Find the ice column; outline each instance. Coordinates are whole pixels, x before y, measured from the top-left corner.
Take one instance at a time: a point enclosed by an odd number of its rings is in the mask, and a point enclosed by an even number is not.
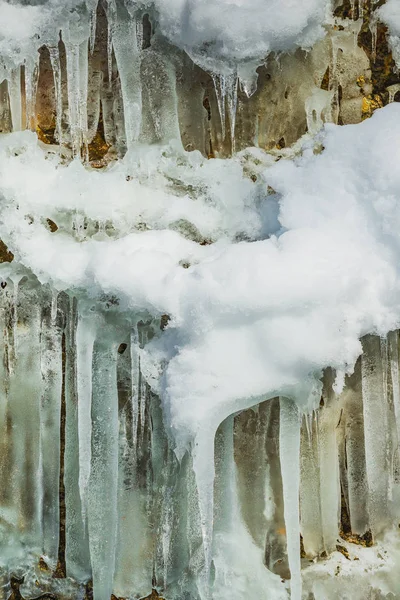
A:
[[[82,342],[77,343],[77,324],[78,318],[77,301],[73,296],[69,297],[64,296],[66,317],[64,362],[65,360],[65,410],[66,414],[65,435],[65,462],[64,469],[66,516],[66,567],[67,575],[72,576],[79,580],[87,580],[91,573],[90,565],[87,522],[82,503],[87,498],[81,492],[80,480],[81,474],[80,469],[81,465],[86,466],[90,459],[84,455],[83,461],[81,455],[81,440],[83,435],[90,442],[90,435],[91,423],[90,418],[82,424],[79,423],[79,415],[87,405],[87,398],[78,394],[78,386],[82,374],[77,372],[78,363],[77,358],[78,351],[82,350]],[[91,371],[91,356],[89,352],[88,362],[84,367]],[[78,367],[82,368],[81,361]]]
[[[22,131],[22,108],[21,85],[21,70],[19,66],[11,71],[9,83],[9,91],[11,112],[13,131]]]
[[[61,145],[63,141],[62,134],[63,100],[62,98],[61,75],[61,69],[59,53],[59,46],[49,47],[49,52],[50,58],[53,74],[55,90],[56,110],[56,138],[59,144]]]
[[[347,384],[342,396],[344,428],[345,434],[345,446],[347,473],[348,505],[352,532],[362,536],[369,528],[368,501],[368,490],[365,455],[364,426],[361,369],[361,358],[356,363],[354,374],[347,379]]]
[[[335,549],[339,526],[340,502],[340,494],[339,471],[338,456],[336,434],[336,426],[339,418],[338,403],[332,388],[334,381],[334,372],[330,369],[326,369],[324,376],[324,380],[323,395],[324,405],[319,412],[319,437],[320,473],[321,513],[321,517],[325,551],[329,554]]]
[[[79,486],[82,510],[82,525],[85,525],[87,517],[87,490],[90,473],[91,451],[91,431],[92,423],[91,414],[92,392],[92,369],[93,349],[97,324],[95,315],[78,304],[78,319],[76,335],[76,368],[78,403],[78,432],[79,464]]]
[[[286,398],[280,398],[280,429],[279,436],[284,504],[284,513],[286,530],[288,559],[291,576],[291,600],[301,600],[302,591],[300,549],[300,523],[299,500],[300,468],[299,464],[300,450],[300,418],[298,409],[295,402]]]
[[[214,494],[213,495],[214,477],[215,473],[214,468],[214,441],[216,429],[210,423],[208,427],[203,425],[203,428],[196,438],[193,453],[193,465],[198,493],[201,525],[205,565],[202,581],[205,597],[209,596],[210,572],[212,556],[213,526]]]
[[[67,68],[67,72],[69,119],[70,132],[72,148],[74,156],[80,156],[81,144],[87,144],[87,102],[88,80],[88,40],[86,39],[78,43],[75,41],[65,41]]]
[[[141,426],[142,434],[139,442],[137,433],[139,413],[138,408],[139,397],[143,391],[141,402],[143,409],[140,420],[144,421],[143,415],[149,411],[149,395],[145,391],[145,386],[140,383],[142,377],[138,357],[139,349],[136,327],[129,341],[122,353],[118,353],[118,366],[119,430],[118,500],[118,533],[115,584],[115,593],[121,596],[128,596],[133,589],[139,596],[146,596],[151,590],[153,568],[155,531],[160,519],[159,515],[153,517],[151,511],[155,496],[162,492],[157,488],[152,489],[152,480],[154,476],[154,470],[161,467],[163,463],[163,456],[158,462],[152,460],[153,442],[150,431],[155,425],[154,421],[149,419]]]
[[[137,27],[135,18],[126,13],[125,15],[117,15],[114,28],[112,32],[112,41],[120,78],[124,112],[126,140],[128,149],[132,147],[134,143],[138,141],[141,129],[142,107],[142,93],[140,72],[141,62],[141,49],[138,48],[137,37]]]
[[[363,338],[362,373],[362,383],[366,468],[368,482],[370,523],[374,535],[380,533],[388,523],[389,455],[387,389],[387,347],[385,341],[376,336],[369,335]]]
[[[40,352],[32,352],[32,348],[40,348],[40,302],[37,289],[31,288],[26,280],[19,284],[14,282],[15,291],[14,306],[14,347],[15,357],[12,372],[10,376],[9,415],[12,431],[12,472],[10,486],[12,491],[13,505],[18,509],[18,526],[24,540],[38,549],[41,545],[40,481],[37,475],[40,468],[40,415],[41,379]],[[50,444],[47,451],[54,451]]]
[[[323,536],[321,520],[320,469],[318,439],[318,423],[316,413],[303,416],[303,425],[301,429],[301,480],[300,495],[301,517],[301,530],[303,538],[304,548],[307,555],[313,557],[318,555],[322,552],[323,546]]]
[[[274,398],[265,403],[266,421],[265,449],[268,466],[268,474],[271,497],[272,509],[269,515],[269,525],[266,536],[265,545],[265,558],[266,566],[273,572],[278,574],[284,578],[289,578],[289,572],[285,526],[284,505],[284,498],[282,482],[282,474],[280,458],[280,398]]]
[[[91,458],[91,468],[88,491],[88,515],[91,563],[92,567],[94,596],[94,600],[109,600],[112,593],[115,563],[117,523],[118,479],[118,403],[116,365],[117,345],[109,334],[107,337],[107,329],[103,328],[95,342],[93,354],[92,401],[91,411],[92,423]]]
[[[35,130],[36,124],[36,98],[39,73],[39,64],[33,60],[27,59],[25,65],[25,86],[26,108],[26,128],[28,129]]]
[[[61,329],[57,309],[57,293],[53,293],[53,296],[45,306],[42,315],[40,355],[41,361],[42,390],[40,408],[40,444],[42,479],[42,516],[43,538],[43,553],[54,559],[57,557],[59,537],[59,495],[60,445],[60,413],[62,386],[62,380]]]
[[[231,134],[232,146],[234,146],[236,120],[237,102],[237,93],[238,79],[236,71],[235,72],[227,75],[219,74],[212,74],[217,101],[221,119],[222,139],[225,139],[226,129],[226,106],[228,106],[228,112]]]

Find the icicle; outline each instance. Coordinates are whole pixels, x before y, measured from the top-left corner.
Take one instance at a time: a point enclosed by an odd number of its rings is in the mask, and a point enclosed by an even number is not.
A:
[[[103,120],[104,136],[106,142],[110,145],[114,145],[116,141],[116,125],[114,117],[114,102],[113,95],[112,91],[103,86],[101,90],[101,108]]]
[[[222,132],[222,139],[225,139],[226,131],[226,104],[228,107],[228,115],[231,132],[232,150],[234,150],[235,140],[235,128],[236,122],[238,77],[236,71],[234,73],[227,75],[217,74],[211,73],[216,94],[218,107],[220,115]]]
[[[87,42],[85,41],[79,45],[79,124],[81,135],[82,143],[85,147],[85,160],[88,160],[88,150],[87,146],[88,142],[88,113],[87,109],[88,87],[88,51]]]
[[[93,54],[96,40],[97,18],[97,0],[95,0],[95,3],[91,10],[90,19],[90,36],[89,43],[90,53]]]
[[[368,502],[368,491],[365,456],[364,428],[361,371],[361,360],[357,360],[354,373],[347,381],[347,385],[342,397],[345,425],[345,436],[346,442],[345,446],[347,470],[348,494],[348,502],[352,532],[362,535],[368,531],[369,527]]]
[[[136,453],[136,448],[133,448],[124,426],[126,419],[126,411],[121,411],[120,417],[119,453],[118,474],[118,534],[114,592],[117,596],[128,597],[134,589],[137,597],[146,597],[150,591],[152,577],[154,554],[154,542],[155,530],[160,524],[160,514],[153,515],[149,504],[149,496],[154,501],[154,497],[162,493],[155,482],[154,486],[149,484],[148,475],[158,466],[149,460],[149,441],[147,437],[144,447],[140,448],[140,467],[137,474]],[[163,454],[160,463],[166,458]]]
[[[215,443],[216,453],[215,462],[218,467],[218,476],[215,483],[215,532],[220,534],[229,533],[238,521],[239,516],[237,508],[237,501],[236,478],[234,459],[233,430],[234,420],[234,415],[225,420],[218,430]]]
[[[89,143],[95,138],[98,128],[100,117],[101,102],[100,97],[103,73],[100,71],[96,71],[92,70],[90,74],[89,83],[90,87],[88,92],[87,107],[87,117],[88,115],[87,124],[88,128],[87,133],[87,143]]]
[[[79,157],[81,145],[87,143],[87,100],[88,78],[88,43],[87,40],[79,44],[69,42],[65,42],[67,65],[68,91],[69,121],[72,149],[74,157]]]
[[[258,61],[251,62],[238,65],[238,76],[242,92],[243,91],[246,95],[248,99],[255,93],[257,89],[258,77],[257,68],[260,66]]]
[[[142,74],[142,79],[144,106],[144,111],[149,117],[145,119],[144,136],[147,141],[166,144],[171,140],[175,140],[177,144],[182,144],[178,114],[178,101],[176,85],[177,77],[175,66],[171,58],[160,50],[150,48],[143,53]]]
[[[110,22],[108,19],[107,30],[107,63],[108,83],[109,87],[111,90],[112,78],[112,65],[113,55],[112,32],[112,27]]]
[[[371,49],[371,57],[374,62],[375,62],[376,58],[377,42],[377,37],[378,21],[376,16],[373,12],[370,17],[369,23],[369,27],[371,34],[372,38]]]
[[[123,19],[118,19],[112,32],[112,38],[114,51],[120,77],[125,123],[125,131],[128,150],[138,141],[141,129],[142,111],[142,91],[140,71],[141,61],[141,53],[138,49],[136,20],[130,16]]]
[[[284,513],[286,530],[288,559],[291,576],[291,600],[301,600],[302,590],[300,552],[300,524],[299,501],[300,467],[299,461],[300,449],[300,418],[298,408],[294,401],[284,398],[280,398],[280,430],[279,437],[284,503]]]
[[[53,292],[47,312],[42,319],[40,353],[42,384],[42,389],[40,405],[40,447],[42,474],[42,519],[43,541],[42,551],[54,560],[57,558],[59,537],[59,508],[58,504],[60,460],[60,414],[62,382],[61,332],[56,322],[57,308],[57,293]]]
[[[130,338],[131,364],[131,392],[132,414],[132,446],[136,456],[136,454],[138,431],[139,411],[140,383],[140,359],[138,353],[139,348],[138,343],[137,329],[136,328],[132,330]]]
[[[318,412],[319,420],[318,426],[319,430],[319,452],[320,474],[321,509],[321,518],[325,550],[328,554],[336,549],[336,542],[339,531],[340,499],[340,486],[338,456],[336,434],[336,426],[339,418],[337,401],[332,388],[334,377],[334,372],[330,369],[326,369],[324,376],[324,387],[323,391],[324,407]]]
[[[8,132],[12,131],[12,125],[10,109],[9,100],[9,94],[8,90],[9,86],[7,78],[0,83],[0,126],[4,132]]]
[[[370,335],[363,338],[362,373],[362,383],[364,426],[366,462],[366,469],[368,482],[370,522],[372,530],[375,535],[381,532],[388,523],[388,493],[389,483],[388,462],[389,450],[387,412],[387,392],[385,382],[386,359],[385,355],[386,349],[386,343],[378,337]]]
[[[62,92],[61,69],[59,53],[59,49],[57,45],[56,47],[49,47],[50,58],[53,74],[55,90],[56,108],[56,139],[61,146],[63,143],[62,120],[63,116],[63,103]]]
[[[26,107],[26,129],[35,130],[36,126],[36,101],[39,73],[39,68],[38,63],[30,60],[25,61],[25,85]]]
[[[158,585],[163,584],[163,590],[167,597],[168,578],[173,562],[173,539],[176,534],[175,526],[177,518],[181,518],[174,494],[176,482],[176,458],[169,448],[164,426],[161,402],[152,397],[149,405],[151,425],[150,431],[151,467],[153,478],[150,489],[150,494],[152,498],[152,504],[151,511],[159,523],[157,543],[155,550],[155,573]],[[154,494],[155,489],[159,489],[159,494]]]
[[[139,17],[136,21],[136,34],[137,48],[139,52],[141,52],[143,48],[144,36],[143,19]]]
[[[58,308],[57,310],[58,298],[58,292],[55,288],[53,291],[52,289],[51,308],[51,324],[54,326],[56,324],[57,314]]]
[[[397,443],[400,444],[400,384],[399,361],[399,332],[396,330],[388,334],[389,357],[390,363],[391,380],[392,386],[393,403],[396,422],[397,436]]]
[[[318,443],[318,433],[316,427],[316,419],[314,415],[304,415],[301,433],[301,457],[300,461],[301,475],[300,496],[301,518],[301,529],[305,551],[308,556],[313,557],[319,555],[323,548],[323,538],[320,505],[320,477]]]
[[[78,318],[76,337],[77,383],[78,404],[79,470],[79,486],[82,510],[82,520],[83,526],[85,526],[87,509],[87,490],[90,473],[91,451],[91,412],[92,390],[92,365],[93,349],[96,332],[96,324],[95,317],[90,315],[86,315],[81,312]]]
[[[139,360],[139,369],[140,373],[139,386],[139,409],[140,429],[138,442],[139,446],[142,446],[144,441],[144,437],[146,422],[146,415],[147,393],[147,384],[141,372],[140,367],[140,358]]]
[[[65,427],[65,448],[64,471],[66,519],[66,550],[65,555],[67,575],[79,580],[86,580],[91,574],[88,533],[86,519],[81,517],[85,514],[82,497],[86,500],[85,495],[81,494],[80,475],[80,467],[83,462],[80,455],[81,430],[79,420],[80,412],[80,402],[88,399],[79,397],[78,392],[78,383],[81,379],[77,372],[77,351],[81,349],[77,344],[76,340],[78,316],[77,309],[77,300],[73,297],[65,298],[66,323],[64,348],[65,372],[64,397],[66,422]],[[90,423],[85,433],[86,438],[90,440]]]
[[[204,556],[204,570],[202,576],[202,586],[204,589],[205,598],[209,598],[210,573],[212,557],[214,497],[213,491],[215,471],[214,470],[214,441],[216,430],[210,423],[200,431],[196,438],[193,450],[193,465],[198,493],[202,536]]]
[[[117,521],[118,478],[118,405],[116,361],[117,355],[117,345],[104,327],[102,340],[97,339],[94,345],[93,356],[92,400],[91,418],[92,422],[91,468],[88,491],[88,519],[90,552],[93,576],[94,600],[109,600],[113,589],[113,579],[115,564]]]
[[[222,133],[222,139],[225,140],[226,118],[226,112],[225,108],[226,98],[226,89],[225,78],[223,75],[219,75],[212,73],[212,77],[214,84],[215,94],[216,92],[217,103],[219,111],[221,123]]]
[[[41,548],[42,542],[40,499],[42,495],[40,487],[40,480],[37,474],[40,470],[40,414],[41,380],[40,353],[31,350],[40,347],[40,296],[34,291],[21,286],[18,296],[18,321],[15,326],[14,343],[16,350],[13,373],[10,374],[9,417],[12,428],[12,460],[11,479],[9,483],[13,505],[17,512],[17,522],[23,540],[34,547]],[[53,452],[50,441],[48,451]]]
[[[9,342],[7,322],[9,318],[9,314],[7,305],[8,301],[7,297],[2,296],[2,305],[0,308],[0,506],[9,501],[10,456],[11,454],[11,436],[7,426],[7,421],[9,409],[8,404],[9,383],[8,362]]]
[[[22,131],[22,108],[21,85],[21,71],[19,66],[11,71],[9,86],[10,103],[13,131]]]
[[[265,542],[265,564],[270,571],[279,575],[283,578],[290,578],[287,551],[287,544],[285,532],[284,504],[281,467],[279,455],[280,409],[280,402],[279,398],[274,398],[265,403],[266,420],[265,441],[266,468],[268,475],[268,485],[271,494],[269,510],[267,514],[268,522],[268,527]]]
[[[18,275],[13,275],[10,277],[13,282],[12,312],[13,341],[12,356],[10,362],[11,371],[13,369],[14,364],[18,351],[18,337],[17,333],[18,321],[18,302],[19,286],[22,276]]]
[[[237,110],[238,88],[238,79],[236,73],[229,77],[229,83],[227,87],[227,99],[229,118],[231,132],[232,152],[234,152],[235,148],[235,134],[236,118]]]
[[[146,411],[148,400],[148,385],[145,378],[142,373],[139,349],[144,348],[148,341],[148,325],[141,324],[139,334],[139,340],[140,346],[136,348],[136,353],[138,369],[138,410],[139,414],[137,424],[140,420],[140,428],[137,433],[137,442],[138,447],[142,447],[144,440],[146,421]]]

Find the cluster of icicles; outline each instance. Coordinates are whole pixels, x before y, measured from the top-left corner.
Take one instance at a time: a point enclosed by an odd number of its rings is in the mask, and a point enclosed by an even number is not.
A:
[[[53,140],[68,154],[88,160],[88,145],[94,140],[100,122],[106,143],[121,155],[138,143],[164,143],[172,139],[179,139],[183,115],[179,114],[176,86],[177,73],[176,68],[184,53],[171,46],[161,35],[153,39],[153,25],[144,9],[129,12],[124,4],[110,1],[96,4],[91,12],[80,16],[80,21],[67,23],[51,43],[41,44],[35,39],[32,43],[32,55],[25,57],[20,65],[16,66],[5,57],[0,57],[0,131],[19,131],[26,128],[36,130],[42,106],[38,101],[38,88],[42,76],[45,92],[52,107],[45,105],[45,110],[55,115],[54,122],[48,119],[47,126],[54,131]],[[206,76],[214,83],[213,100],[218,120],[219,136],[222,142],[227,139],[233,148],[239,83],[238,72],[235,68],[231,73],[225,75],[212,73]],[[190,103],[190,119],[199,122],[208,119],[200,94],[198,99]],[[254,67],[249,77],[242,80],[241,88],[247,96],[256,90],[257,74]],[[205,140],[195,134],[194,144],[206,155],[211,151]],[[52,74],[52,82],[45,78],[50,67]],[[199,82],[191,82],[192,86],[199,87]],[[191,62],[186,54],[184,60]]]
[[[198,491],[190,451],[178,461],[164,426],[160,401],[152,392],[141,369],[141,350],[154,335],[163,335],[163,323],[122,318],[106,300],[100,308],[64,292],[59,294],[26,277],[3,286],[0,310],[0,427],[1,431],[0,470],[1,560],[15,566],[28,551],[41,555],[60,572],[82,582],[93,578],[94,600],[109,600],[112,592],[119,597],[144,597],[155,587],[169,600],[217,598],[222,568],[217,541],[236,534],[244,545],[248,537],[263,569],[271,571],[271,585],[291,577],[291,600],[301,599],[301,538],[307,559],[331,553],[345,532],[371,540],[398,522],[400,419],[399,334],[391,332],[386,340],[371,335],[363,340],[364,352],[340,397],[333,392],[334,372],[326,370],[320,408],[312,414],[301,416],[294,401],[283,398],[268,399],[257,407],[231,417],[220,426],[215,439],[214,518],[205,525],[199,515]],[[210,545],[204,535],[204,529],[212,530]]]
[[[186,150],[198,149],[204,154],[225,156],[252,143],[252,136],[268,146],[280,142],[270,138],[270,114],[266,121],[250,113],[258,108],[244,110],[238,136],[238,107],[257,91],[258,67],[266,63],[267,59],[247,64],[204,66],[200,56],[185,53],[166,40],[157,28],[156,18],[134,3],[107,0],[103,2],[89,2],[83,13],[51,36],[51,40],[32,40],[31,55],[22,58],[19,66],[5,56],[0,57],[0,131],[18,131],[40,127],[52,132],[51,137],[63,154],[88,160],[90,146],[101,126],[105,144],[120,156],[138,143],[165,143],[174,139],[181,139]],[[330,78],[329,91],[309,83],[311,94],[289,101],[286,111],[295,114],[298,103],[304,103],[306,123],[293,123],[296,140],[304,131],[304,125],[312,135],[321,128],[324,122],[338,122],[342,69],[338,69],[339,54],[357,48],[357,40],[367,8],[367,1],[352,2],[352,16],[358,20],[345,19],[330,32],[330,56],[323,58],[321,64],[314,64],[315,80],[322,79],[328,68]],[[372,36],[372,56],[376,55],[378,18],[372,11],[368,21]],[[282,95],[286,100],[295,74],[291,74]],[[282,54],[274,56],[278,63]],[[253,131],[249,138],[246,128]]]

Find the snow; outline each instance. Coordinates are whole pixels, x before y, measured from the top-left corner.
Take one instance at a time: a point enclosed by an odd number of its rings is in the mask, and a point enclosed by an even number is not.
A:
[[[141,10],[149,10],[159,24],[161,34],[173,43],[197,58],[197,62],[217,72],[241,63],[249,63],[254,71],[254,61],[261,63],[271,51],[285,51],[297,47],[310,48],[316,40],[324,35],[323,25],[330,3],[326,0],[304,0],[301,4],[293,0],[198,0],[128,0],[127,5],[132,15]],[[46,0],[39,5],[30,6],[20,1],[11,3],[1,0],[0,5],[1,20],[0,27],[0,54],[7,64],[20,64],[44,43],[56,44],[61,29],[64,39],[75,41],[89,39],[91,26],[90,21],[95,14],[96,0],[87,0],[83,3],[78,0]],[[115,3],[109,2],[111,10]]]
[[[207,63],[211,66],[214,61],[226,61],[230,63],[251,61],[255,59],[261,61],[272,51],[290,50],[294,47],[311,47],[319,37],[323,36],[322,26],[328,6],[326,0],[306,0],[300,3],[295,0],[174,0],[167,2],[160,0],[155,0],[155,5],[159,12],[160,26],[163,33],[171,42],[187,50],[190,54],[195,55],[198,61]],[[148,4],[146,0],[141,3]]]
[[[301,572],[299,545],[300,531],[309,554],[334,551],[338,535],[340,449],[339,406],[347,406],[348,501],[353,530],[386,531],[397,518],[398,485],[390,459],[398,448],[398,335],[391,332],[388,345],[377,337],[365,339],[357,389],[339,395],[363,348],[360,339],[369,332],[384,337],[400,325],[400,172],[400,107],[395,102],[361,124],[341,127],[319,123],[279,160],[255,147],[224,160],[204,158],[197,150],[186,154],[179,139],[173,60],[169,55],[156,62],[150,49],[145,67],[151,75],[162,69],[168,100],[150,108],[164,144],[140,144],[141,98],[150,77],[142,77],[137,11],[149,10],[157,34],[182,49],[213,75],[221,117],[228,111],[232,130],[236,117],[237,77],[254,84],[250,75],[269,53],[310,47],[322,34],[329,3],[324,0],[143,0],[127,2],[129,17],[122,17],[111,0],[108,4],[109,34],[120,76],[128,152],[123,159],[99,172],[80,162],[80,148],[89,139],[87,50],[93,41],[95,2],[49,0],[38,6],[0,1],[0,55],[9,84],[14,133],[0,136],[0,238],[16,256],[11,264],[0,264],[0,277],[8,283],[1,312],[4,376],[0,415],[11,414],[13,451],[7,469],[16,473],[11,484],[16,506],[1,508],[13,525],[22,514],[34,547],[54,556],[57,550],[58,413],[62,371],[61,313],[66,319],[66,446],[67,574],[84,580],[92,570],[96,600],[108,599],[117,586],[120,596],[145,593],[152,567],[167,582],[189,570],[190,583],[203,600],[272,591],[276,598],[287,597],[279,577],[264,568],[266,534],[281,501],[284,510],[292,599],[313,588],[316,598],[337,596],[335,582],[325,597],[326,574],[339,565],[357,581],[364,559],[374,570],[380,558],[367,548],[349,568],[342,554]],[[272,470],[265,474],[265,493],[260,530],[261,546],[245,523],[241,485],[234,414],[278,395],[280,404],[278,453],[283,498],[275,496]],[[14,67],[28,60],[31,75],[33,55],[43,43],[50,44],[57,91],[57,128],[61,138],[61,75],[57,45],[60,28],[66,45],[70,138],[74,158],[67,165],[56,147],[44,147],[32,132],[22,132],[20,73]],[[390,29],[390,42],[394,51],[400,35],[398,4],[390,0],[379,11]],[[327,407],[314,425],[312,410],[320,403],[324,368],[331,367],[336,378],[323,394]],[[326,111],[331,95],[318,91],[306,102],[306,113]],[[32,448],[32,495],[35,511],[24,491],[27,448]],[[299,494],[304,505],[311,488],[315,490],[315,513],[299,518]],[[314,440],[299,429],[305,411]],[[263,453],[270,427],[261,421]],[[118,350],[123,339],[129,350],[121,357]],[[286,538],[275,529],[270,539]],[[69,303],[65,313],[56,303]],[[309,465],[315,470],[305,482]],[[48,219],[58,226],[50,232]],[[141,540],[133,548],[130,537]]]
[[[400,7],[397,0],[387,0],[386,4],[379,8],[377,12],[378,17],[388,26],[389,32],[388,41],[393,54],[394,59],[398,68],[400,67]]]
[[[388,0],[379,10],[379,15],[382,20],[387,24],[390,29],[391,33],[394,35],[400,36],[400,6],[396,0]]]
[[[60,0],[49,0],[32,6],[25,2],[9,2],[5,0],[0,0],[0,7],[0,67],[2,63],[8,69],[38,57],[37,50],[44,44],[57,45],[59,37],[59,30],[65,29],[72,12],[72,23],[78,20],[80,29],[86,29],[89,24],[89,18],[83,16],[81,11],[81,18],[76,10],[80,4],[80,0],[69,0],[61,2]]]
[[[172,319],[162,338],[146,347],[153,360],[168,365],[155,387],[162,397],[179,445],[213,423],[215,427],[232,412],[254,403],[256,398],[295,394],[303,407],[311,406],[318,396],[320,370],[329,365],[341,372],[350,372],[361,350],[360,337],[369,331],[384,334],[399,323],[398,231],[400,216],[397,199],[400,144],[399,106],[392,104],[361,125],[342,127],[327,124],[318,142],[326,148],[322,154],[314,155],[308,138],[304,140],[302,156],[266,167],[262,176],[262,186],[243,177],[240,156],[228,161],[206,161],[195,154],[184,157],[181,150],[166,148],[166,154],[155,149],[146,163],[146,151],[141,158],[142,167],[128,183],[125,178],[137,158],[129,154],[122,164],[103,173],[91,172],[74,160],[69,167],[58,166],[56,157],[46,159],[29,132],[3,136],[0,148],[1,191],[4,199],[1,209],[0,235],[17,257],[18,263],[34,272],[43,283],[48,281],[60,289],[73,288],[94,297],[102,292],[118,295],[122,309],[155,315],[168,314]],[[113,226],[80,240],[71,226],[77,214]],[[195,182],[197,188],[190,200],[169,187],[165,172],[172,173],[174,161],[183,187]],[[216,243],[203,246],[187,237],[175,226],[178,218],[194,225],[201,238],[212,238]],[[270,216],[269,235],[265,235],[263,203],[279,201],[279,223]],[[46,217],[61,225],[57,233],[50,233],[44,225]],[[266,194],[267,183],[277,192],[272,197]],[[249,241],[233,242],[244,233]],[[149,230],[139,231],[144,220]]]

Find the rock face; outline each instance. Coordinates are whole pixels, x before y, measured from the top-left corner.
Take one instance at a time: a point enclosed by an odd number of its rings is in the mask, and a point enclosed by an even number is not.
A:
[[[382,1],[304,2],[305,24],[301,28],[296,13],[287,28],[264,31],[254,21],[254,53],[246,36],[226,58],[233,33],[249,34],[228,19],[226,36],[219,27],[224,1],[206,2],[207,16],[197,14],[202,2],[171,3],[168,15],[159,3],[137,1],[13,3],[0,0],[6,18],[26,18],[27,31],[17,28],[20,52],[0,26],[0,203],[0,579],[0,598],[138,598],[180,600],[400,598],[398,577],[400,541],[400,419],[399,312],[395,301],[390,316],[358,311],[358,295],[376,282],[363,273],[354,285],[332,269],[332,278],[345,288],[346,311],[334,327],[339,330],[353,327],[342,349],[326,349],[315,331],[328,331],[332,312],[308,332],[308,306],[324,302],[297,292],[296,268],[287,268],[296,285],[284,287],[265,309],[263,291],[237,303],[256,278],[274,278],[254,256],[243,266],[240,255],[213,272],[227,246],[234,251],[269,240],[276,250],[291,226],[282,198],[292,195],[284,158],[296,169],[325,153],[323,128],[359,124],[387,105],[400,101],[400,78],[395,63],[397,38],[380,19]],[[280,337],[267,328],[270,342],[271,387],[254,386],[257,336],[246,333],[264,310],[268,321],[285,312],[290,297],[284,349],[293,358],[283,376]],[[375,202],[365,221],[397,202],[383,175],[374,190],[361,177],[354,180]],[[390,209],[380,224],[385,257],[395,255],[397,241],[391,240]],[[219,280],[244,282],[237,288],[223,290],[224,310],[219,314],[213,294]],[[300,320],[306,347],[308,333],[316,347],[303,362],[302,340],[294,335]],[[382,286],[389,297],[396,295],[396,274],[384,272]],[[235,341],[236,327],[245,332],[237,359]],[[289,19],[283,0],[268,7]],[[192,48],[179,23],[186,22],[196,43]],[[212,337],[214,329],[226,331],[226,345]],[[209,40],[204,33],[214,24],[220,38]],[[193,364],[201,382],[193,390]],[[264,169],[275,168],[270,186]],[[177,391],[187,386],[187,403]],[[211,330],[206,346],[198,342]],[[329,256],[320,268],[329,272]],[[355,208],[349,191],[349,213]],[[311,211],[311,223],[321,217]]]

